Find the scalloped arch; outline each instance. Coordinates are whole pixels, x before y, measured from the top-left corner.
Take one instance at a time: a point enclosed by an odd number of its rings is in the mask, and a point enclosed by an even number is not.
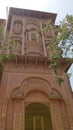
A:
[[[22,81],[21,82],[18,88],[16,88],[11,92],[10,96],[15,96],[20,95],[25,97],[26,95],[32,91],[36,91],[34,90],[41,92],[39,91],[46,93],[44,94],[48,94],[46,95],[50,97],[48,98],[62,98],[62,94],[57,90],[56,89],[52,89],[52,87],[50,83],[46,80],[39,77],[30,77],[26,79],[25,79]]]
[[[40,91],[42,90],[43,91],[49,94],[50,93],[52,92],[52,88],[50,83],[46,80],[39,77],[30,77],[26,79],[25,79],[22,81],[21,82],[18,88],[15,88],[11,93],[11,95],[18,93],[23,93],[23,95],[25,95],[30,91],[36,89]]]

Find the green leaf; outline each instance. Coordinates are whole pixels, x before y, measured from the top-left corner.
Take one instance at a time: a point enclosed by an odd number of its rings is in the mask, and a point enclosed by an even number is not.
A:
[[[61,86],[61,84],[65,81],[60,77],[58,77],[56,82]]]

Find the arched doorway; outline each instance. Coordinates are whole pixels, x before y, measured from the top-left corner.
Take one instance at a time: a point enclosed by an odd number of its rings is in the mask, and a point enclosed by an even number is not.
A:
[[[52,127],[51,115],[50,110],[46,105],[39,103],[33,103],[29,105],[28,105],[25,110],[25,130],[53,130]]]

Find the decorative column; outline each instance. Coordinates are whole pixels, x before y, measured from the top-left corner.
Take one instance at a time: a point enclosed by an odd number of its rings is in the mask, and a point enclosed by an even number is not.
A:
[[[24,38],[25,26],[25,21],[23,19],[23,23],[22,34],[22,46],[21,51],[21,55],[24,55],[25,51],[24,53],[25,50],[24,49],[25,40]]]
[[[58,100],[54,100],[54,98],[51,102],[51,109],[52,111],[51,112],[53,125],[53,130],[64,130],[63,125],[63,123],[61,113],[59,104]]]
[[[64,82],[66,83],[61,86],[62,87],[61,91],[62,90],[63,95],[66,106],[67,111],[68,115],[69,123],[71,130],[73,130],[73,113],[72,104],[71,100],[72,100],[71,96],[67,96],[72,94],[69,92],[71,91],[68,91],[67,83],[68,85],[67,79],[65,73],[64,76]]]
[[[13,120],[13,130],[23,130],[22,126],[23,124],[22,120],[23,122],[23,103],[22,99],[21,99],[17,97],[18,98],[14,99],[14,111],[13,115],[14,113]]]
[[[53,102],[51,100],[50,104],[51,114],[52,122],[52,126],[53,130],[56,130],[55,118],[54,113]]]
[[[22,112],[23,110],[22,115],[23,113],[22,118],[22,126],[23,124],[22,130],[25,130],[25,101],[23,99],[22,108],[23,109]]]
[[[47,57],[47,53],[46,49],[44,36],[42,26],[42,22],[40,20],[40,25],[42,37],[43,48],[44,52],[44,56]]]
[[[5,126],[6,118],[7,107],[9,98],[8,92],[9,88],[10,77],[10,73],[9,73],[7,86],[6,90],[6,94],[4,100],[2,108],[2,121],[1,125],[2,123],[1,127],[2,126],[1,130],[5,130]]]

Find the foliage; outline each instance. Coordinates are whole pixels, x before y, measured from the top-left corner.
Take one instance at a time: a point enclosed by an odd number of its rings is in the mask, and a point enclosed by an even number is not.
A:
[[[59,42],[60,40],[60,47],[61,45],[63,52],[64,50],[64,56],[67,57],[71,57],[72,56],[73,58],[73,16],[71,15],[72,16],[67,15],[61,23],[59,31],[58,40]]]
[[[2,43],[3,42],[3,34],[4,34],[4,29],[3,26],[0,26],[0,40],[1,42],[0,42],[0,77],[1,77],[2,74],[2,71],[3,71],[3,66],[2,66],[2,63],[3,61],[8,61],[15,58],[16,59],[17,51],[18,48],[17,48],[18,47],[18,41],[15,40],[13,39],[13,35],[10,35],[10,37],[9,37],[9,45],[4,45]],[[10,52],[8,53],[8,51]],[[2,79],[0,78],[0,79]]]
[[[7,61],[12,59],[16,57],[17,53],[17,48],[18,50],[17,46],[18,48],[18,41],[14,40],[13,35],[10,35],[9,40],[9,45],[7,46],[6,44],[6,46],[1,44],[0,47],[0,63],[4,60],[6,60]],[[9,50],[9,54],[8,52]],[[2,40],[2,37],[1,38]]]
[[[3,34],[4,30],[4,28],[1,24],[0,29],[0,40],[3,40],[3,36],[4,32]]]
[[[51,55],[51,59],[55,57],[58,59],[62,57],[60,56],[63,56],[67,58],[68,56],[70,59],[71,55],[73,58],[73,17],[71,14],[70,16],[68,15],[62,20],[64,21],[60,22],[60,24],[58,28],[54,27],[54,31],[57,32],[58,35],[56,36],[55,34],[54,36],[48,49],[49,49],[50,52],[50,49],[53,53]],[[63,50],[63,54],[62,52]]]
[[[0,62],[0,74],[2,72],[3,68],[2,64]]]
[[[62,78],[61,77],[57,77],[57,83],[60,85],[64,82]]]
[[[63,20],[58,27],[54,26],[56,27],[52,27],[54,28],[54,32],[57,32],[57,35],[54,35],[52,40],[51,41],[51,42],[48,47],[48,49],[51,61],[51,66],[56,75],[57,75],[57,71],[60,64],[60,60],[62,57],[68,60],[69,63],[73,63],[73,16],[71,15],[67,15]],[[59,77],[58,76],[57,81],[60,85],[63,81],[63,79]]]
[[[9,46],[10,54],[17,54],[18,48],[18,44],[19,44],[17,40],[14,39],[12,33],[9,38]]]
[[[0,80],[1,82],[2,75],[3,67],[1,63],[0,64]]]
[[[50,19],[49,21],[43,29],[42,28],[43,33],[46,32],[50,32],[50,27],[53,27],[54,28],[54,32],[56,32],[56,35],[54,35],[51,41],[51,42],[48,47],[49,56],[51,60],[51,66],[55,74],[57,75],[57,71],[60,64],[60,60],[63,56],[64,57],[68,60],[69,58],[71,59],[71,63],[73,62],[72,57],[73,59],[73,16],[71,15],[69,16],[68,14],[63,20],[57,28],[57,26],[53,26],[52,22]],[[9,45],[7,46],[0,45],[0,64],[1,62],[1,61],[5,60],[9,60],[15,57],[16,57],[18,50],[18,41],[14,40],[13,35],[10,35],[9,40]],[[0,39],[2,42],[3,38],[3,32],[4,30],[2,26],[0,26]],[[58,76],[57,81],[60,85],[61,83],[62,82],[64,81],[59,77]],[[9,50],[9,53],[7,54],[4,53],[8,50]],[[38,30],[38,33],[41,34],[41,32],[42,31]]]

